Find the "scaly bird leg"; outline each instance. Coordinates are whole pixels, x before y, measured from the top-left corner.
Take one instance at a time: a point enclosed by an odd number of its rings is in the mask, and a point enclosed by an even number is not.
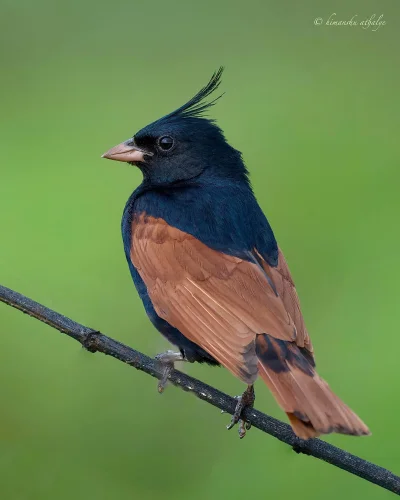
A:
[[[253,385],[249,385],[242,395],[235,398],[238,400],[235,411],[232,417],[231,422],[227,427],[228,430],[232,429],[238,422],[239,426],[238,429],[239,437],[242,439],[246,435],[246,431],[250,429],[251,424],[241,417],[243,410],[247,407],[252,408],[254,404],[255,398],[255,393]]]
[[[169,375],[174,368],[174,363],[177,361],[186,361],[182,353],[169,350],[159,354],[154,357],[163,367],[163,375],[158,384],[158,392],[161,393],[163,392],[167,384]]]

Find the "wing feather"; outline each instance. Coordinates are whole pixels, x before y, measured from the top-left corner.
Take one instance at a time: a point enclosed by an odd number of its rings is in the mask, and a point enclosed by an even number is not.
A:
[[[257,334],[267,332],[271,335],[282,340],[296,341],[296,328],[282,301],[274,292],[263,269],[257,264],[213,250],[189,234],[168,225],[164,220],[150,217],[143,214],[133,219],[131,259],[146,285],[149,295],[158,314],[179,330],[188,338],[203,348],[237,376],[248,383],[252,383],[257,375],[257,358],[255,352],[255,339]]]

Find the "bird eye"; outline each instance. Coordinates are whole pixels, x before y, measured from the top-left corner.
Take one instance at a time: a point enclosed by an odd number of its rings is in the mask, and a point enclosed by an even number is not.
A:
[[[174,141],[172,137],[168,136],[164,136],[159,139],[159,146],[162,150],[166,151],[171,149],[173,147],[174,143]]]

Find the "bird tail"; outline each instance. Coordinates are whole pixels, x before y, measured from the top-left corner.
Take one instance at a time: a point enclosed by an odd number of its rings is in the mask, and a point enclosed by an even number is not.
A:
[[[333,393],[326,382],[316,373],[314,360],[312,354],[304,348],[299,347],[294,343],[276,339],[267,334],[257,335],[256,346],[256,351],[259,362],[258,366],[260,375],[271,391],[279,404],[287,414],[294,432],[302,439],[306,439],[333,432],[354,435],[369,435],[370,431],[357,415]]]

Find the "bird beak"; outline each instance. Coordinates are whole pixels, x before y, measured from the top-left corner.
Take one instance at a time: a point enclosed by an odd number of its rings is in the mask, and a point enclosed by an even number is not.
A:
[[[148,153],[140,149],[132,144],[132,139],[130,139],[112,148],[102,155],[102,158],[105,158],[118,161],[135,163],[144,161],[144,155]]]

